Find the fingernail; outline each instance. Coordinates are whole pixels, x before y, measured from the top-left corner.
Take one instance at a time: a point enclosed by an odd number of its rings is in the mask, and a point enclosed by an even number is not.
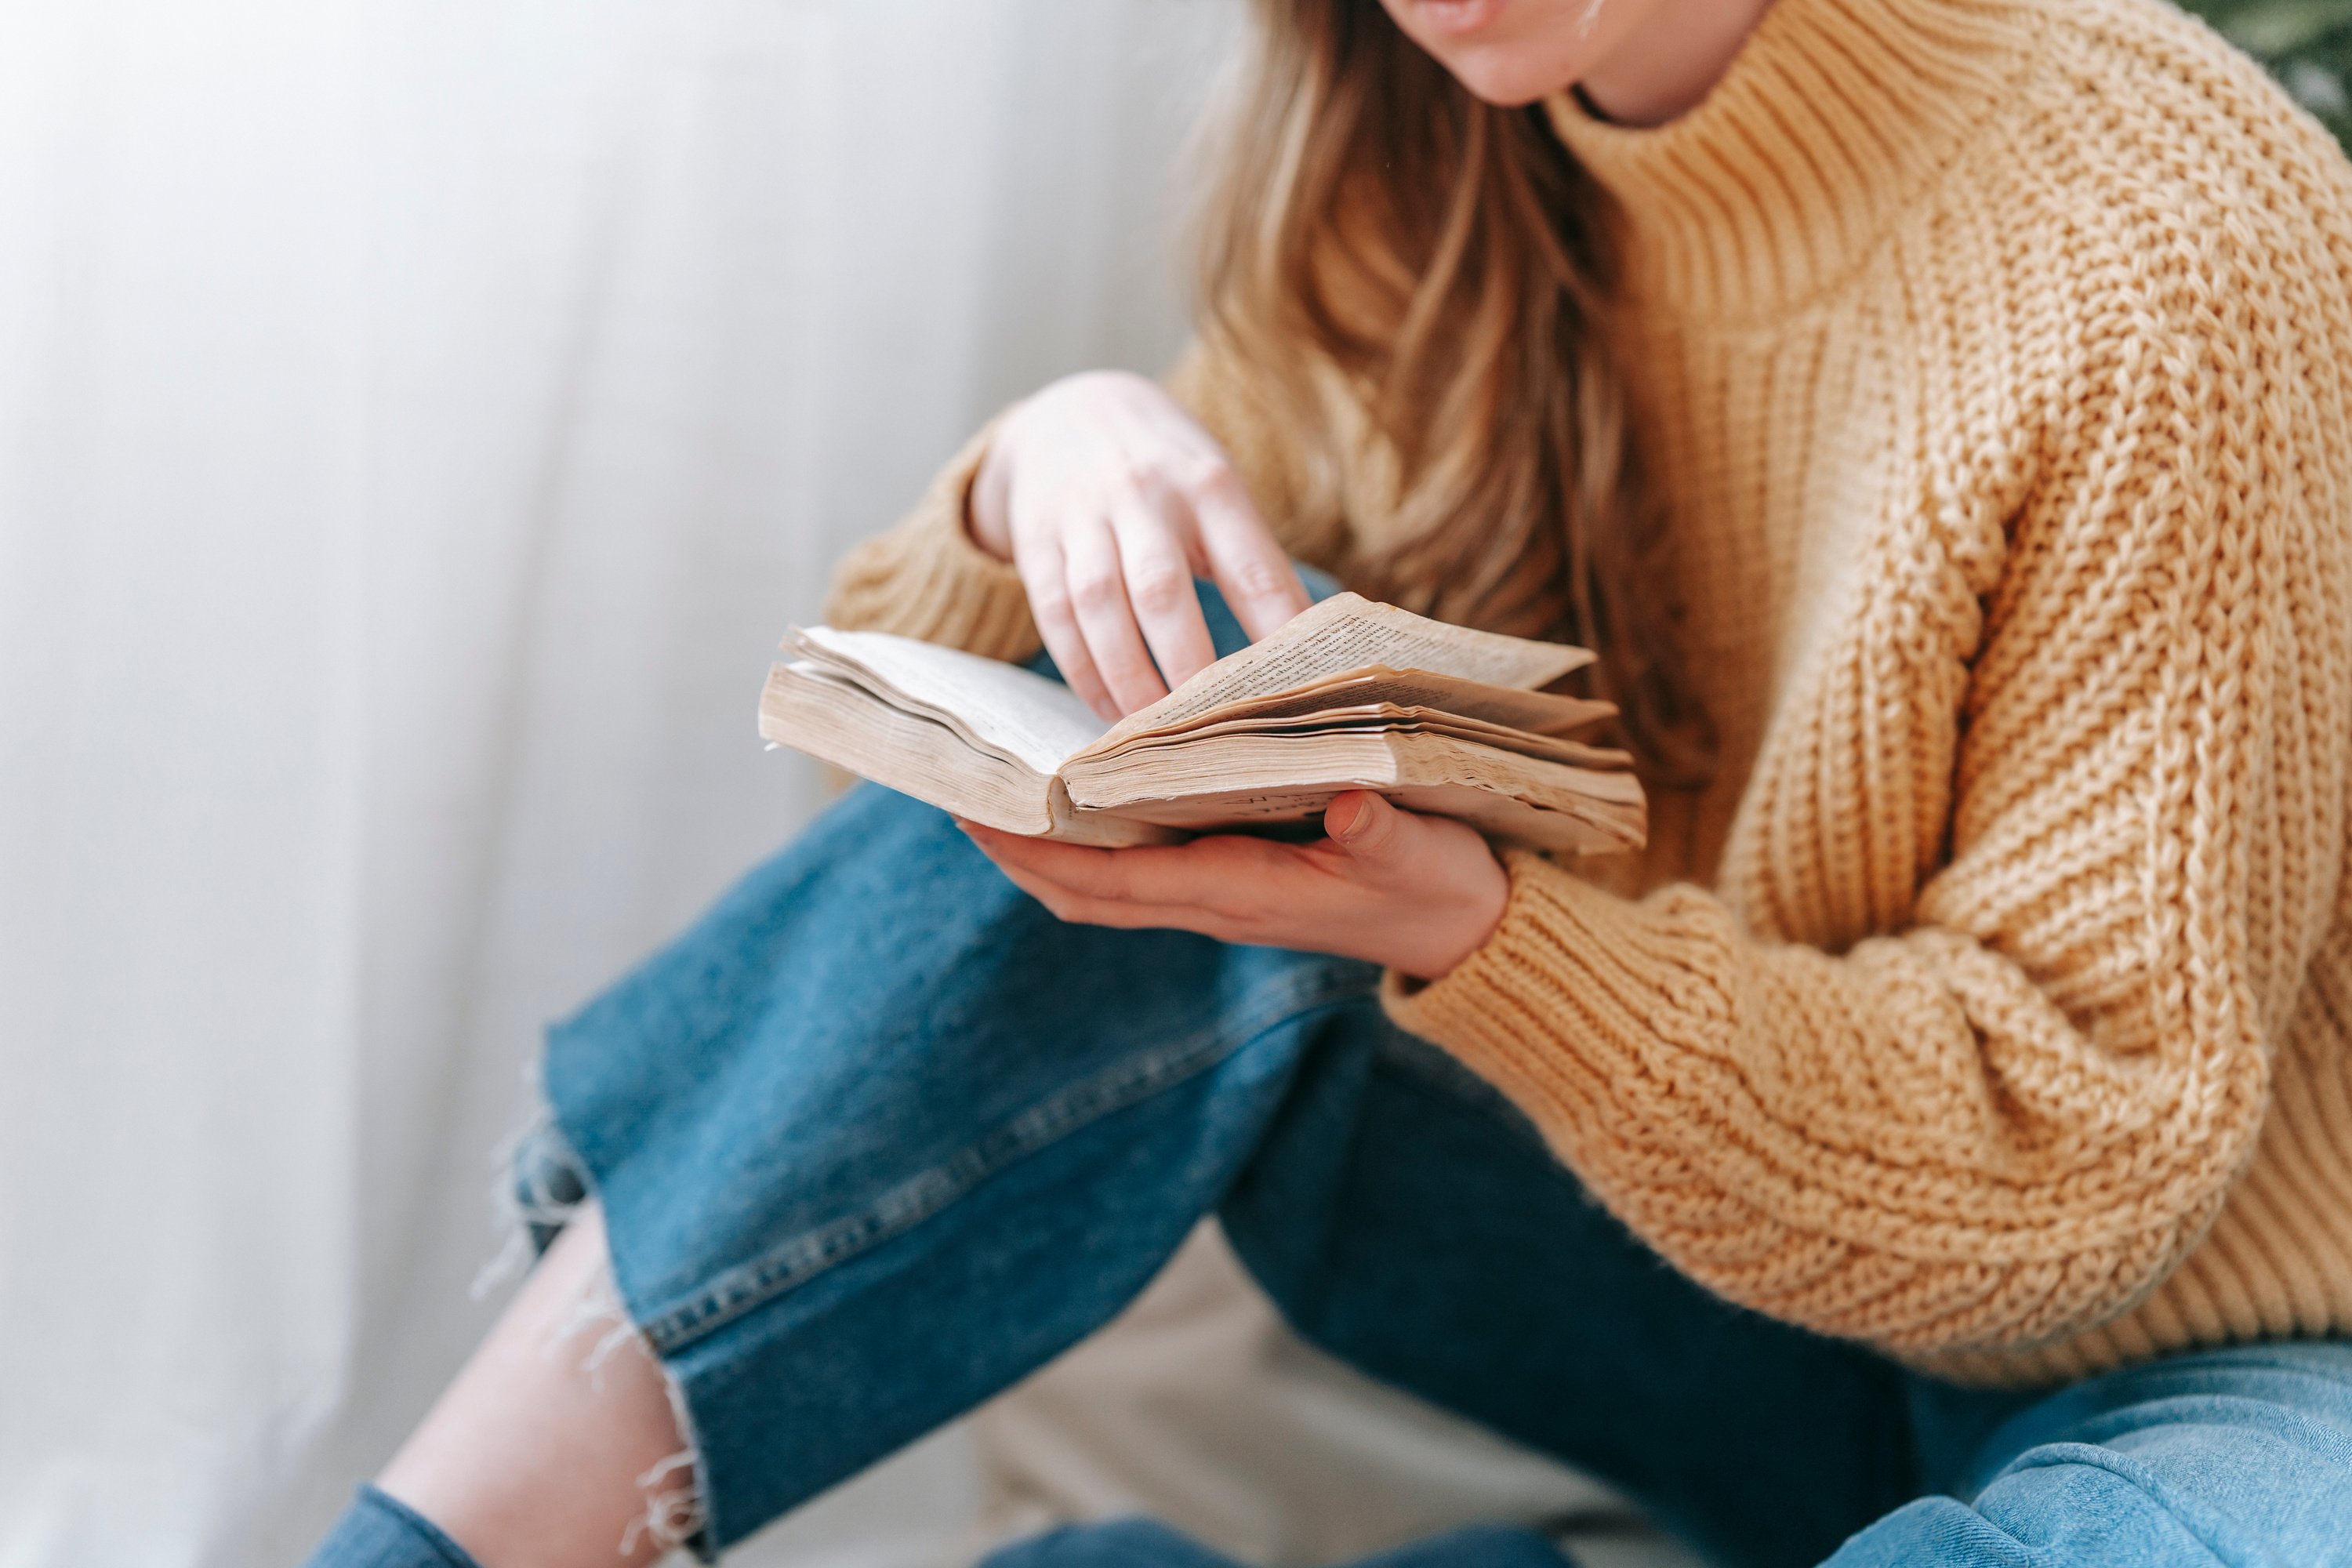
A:
[[[1360,795],[1344,822],[1332,823],[1328,827],[1333,837],[1344,839],[1352,837],[1361,826],[1368,812],[1368,800]]]

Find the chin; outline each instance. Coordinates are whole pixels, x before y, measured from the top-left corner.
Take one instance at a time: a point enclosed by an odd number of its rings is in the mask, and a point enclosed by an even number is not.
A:
[[[1475,97],[1496,107],[1515,108],[1531,104],[1571,85],[1605,56],[1628,26],[1654,9],[1658,0],[1380,0],[1399,29],[1433,57]]]
[[[1498,108],[1518,108],[1536,102],[1570,84],[1556,73],[1529,69],[1523,52],[1508,48],[1458,50],[1441,57],[1441,64],[1476,99]]]

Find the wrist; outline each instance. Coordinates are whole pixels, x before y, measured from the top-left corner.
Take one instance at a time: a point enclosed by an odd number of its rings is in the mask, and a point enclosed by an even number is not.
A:
[[[1509,870],[1484,844],[1485,862],[1471,876],[1439,930],[1432,931],[1414,961],[1390,964],[1415,985],[1439,981],[1484,947],[1500,927],[1509,905],[1512,885]]]
[[[1501,925],[1509,906],[1512,884],[1509,870],[1490,853],[1485,888],[1458,929],[1465,939],[1441,969],[1428,978],[1438,979],[1455,969],[1486,946]]]

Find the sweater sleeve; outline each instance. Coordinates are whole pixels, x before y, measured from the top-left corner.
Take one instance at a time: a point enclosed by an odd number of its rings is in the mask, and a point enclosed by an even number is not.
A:
[[[827,624],[845,628],[890,631],[1009,661],[1025,660],[1041,646],[1022,582],[1013,568],[978,547],[968,531],[969,496],[997,422],[992,419],[940,471],[912,510],[890,529],[856,547],[838,567],[825,607]],[[1265,439],[1266,422],[1255,416],[1246,383],[1223,359],[1194,342],[1164,381],[1169,390],[1224,446],[1264,516],[1278,521],[1289,515],[1292,481],[1279,447]]]
[[[1495,935],[1446,977],[1417,990],[1391,975],[1384,998],[1400,1025],[1446,1047],[1520,1104],[1596,1197],[1670,1262],[1725,1297],[1788,1321],[1919,1358],[2050,1343],[2131,1307],[2199,1241],[2250,1155],[2266,1108],[2271,1056],[2343,892],[2351,596],[2342,456],[2283,450],[2281,386],[2233,385],[2189,357],[2158,365],[2165,388],[2071,442],[2080,468],[2059,495],[2028,503],[1993,581],[1959,590],[1960,619],[1989,589],[1980,647],[1958,640],[1932,656],[1960,693],[1956,707],[1900,653],[1856,662],[1864,722],[1944,727],[1948,773],[1884,782],[1875,801],[1939,798],[1945,851],[1922,875],[1906,916],[1843,949],[1766,939],[1740,917],[1756,904],[1680,885],[1630,902],[1532,855],[1511,857],[1512,897]],[[1776,843],[1852,841],[1864,825],[1791,793],[1773,804]]]

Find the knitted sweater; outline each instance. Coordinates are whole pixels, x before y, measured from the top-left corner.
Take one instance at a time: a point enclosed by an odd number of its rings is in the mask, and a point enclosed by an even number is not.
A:
[[[1712,785],[1655,801],[1653,847],[1637,863],[1565,866],[1515,853],[1507,913],[1485,946],[1434,984],[1388,984],[1391,1015],[1494,1081],[1528,1112],[1595,1196],[1675,1267],[1732,1300],[1969,1381],[2049,1382],[2179,1348],[2265,1337],[2352,1333],[2352,879],[2347,877],[2352,691],[2352,175],[2326,135],[2210,32],[2151,0],[1779,0],[1707,100],[1664,129],[1614,129],[1555,101],[1556,131],[1624,209],[1638,398],[1669,501],[1696,679],[1725,742]],[[907,521],[851,557],[832,615],[1011,658],[1035,646],[1016,578],[970,543],[961,522],[977,439]],[[1175,384],[1228,446],[1279,531],[1288,479],[1230,370],[1195,355]],[[1382,511],[1371,491],[1351,499],[1349,526],[1377,534]]]

